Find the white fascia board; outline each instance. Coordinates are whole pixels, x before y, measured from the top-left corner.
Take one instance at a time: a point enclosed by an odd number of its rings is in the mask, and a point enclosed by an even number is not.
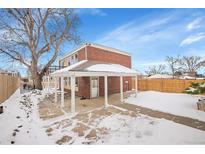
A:
[[[67,71],[69,72],[65,72],[57,74],[53,74],[52,76],[60,77],[64,76],[62,77],[67,77],[74,76],[79,77],[94,76],[129,76],[127,77],[132,76],[136,76],[139,74],[137,73],[123,73],[107,72],[89,72],[73,71]]]

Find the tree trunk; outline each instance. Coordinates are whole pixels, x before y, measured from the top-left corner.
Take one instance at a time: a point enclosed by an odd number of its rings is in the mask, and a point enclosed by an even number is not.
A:
[[[40,74],[36,75],[37,76],[33,79],[33,83],[34,89],[37,89],[42,90],[42,82],[41,84],[42,80],[42,76],[43,75]]]

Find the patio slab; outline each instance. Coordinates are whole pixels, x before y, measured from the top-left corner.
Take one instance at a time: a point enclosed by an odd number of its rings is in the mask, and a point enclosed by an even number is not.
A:
[[[64,107],[61,107],[60,100],[60,95],[58,95],[58,100],[55,104],[54,99],[54,94],[50,95],[44,99],[44,100],[39,103],[39,110],[40,118],[44,120],[57,117],[63,115],[64,113],[68,113],[71,112],[71,104],[70,93],[65,93],[64,99],[65,97]],[[78,98],[76,95],[76,113],[81,113],[93,110],[97,108],[105,106],[104,105],[104,97],[100,97],[89,99],[87,99],[81,100],[79,96]],[[120,104],[120,94],[119,93],[115,94],[109,95],[108,100],[109,104],[112,105],[116,104]],[[128,92],[124,94],[126,96],[124,96],[125,98],[133,92]]]

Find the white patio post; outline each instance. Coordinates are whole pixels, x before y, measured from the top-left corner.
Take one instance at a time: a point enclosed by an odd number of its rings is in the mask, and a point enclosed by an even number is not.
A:
[[[124,77],[120,76],[120,101],[123,102],[123,78]]]
[[[105,109],[108,105],[108,87],[107,76],[104,76],[104,96],[105,97],[104,100],[105,98],[104,103]]]
[[[55,77],[55,102],[57,102],[57,89],[58,83],[57,85],[58,79],[59,78]]]
[[[48,85],[47,90],[48,94],[50,91],[50,76],[48,74],[48,84],[47,87]]]
[[[71,113],[75,113],[75,76],[71,76]]]
[[[61,107],[64,107],[64,77],[61,77]]]
[[[137,97],[138,87],[138,80],[136,75],[135,77],[135,97]]]

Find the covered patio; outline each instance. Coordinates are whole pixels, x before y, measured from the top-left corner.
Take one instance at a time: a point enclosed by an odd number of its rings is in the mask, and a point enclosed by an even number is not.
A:
[[[62,109],[61,104],[61,99],[59,91],[58,94],[58,98],[57,102],[54,102],[54,94],[49,95],[49,97],[45,97],[38,105],[39,109],[39,114],[41,119],[45,120],[58,117],[65,114],[65,113],[69,113],[71,110],[71,100],[70,93],[65,93],[64,97],[64,106]],[[86,113],[93,110],[100,108],[102,108],[104,104],[104,97],[98,97],[90,99],[87,99],[81,100],[80,97],[76,96],[75,103],[76,107],[75,108],[77,113]],[[120,101],[120,94],[118,93],[110,95],[109,95],[108,99],[109,105],[113,105],[117,106],[121,104]],[[135,93],[135,91],[127,91],[129,92],[124,92],[124,98],[126,98]]]
[[[108,81],[108,77],[120,77],[120,102],[123,102],[124,95],[123,90],[123,77],[134,77],[137,82],[137,76],[139,74],[138,72],[134,70],[118,64],[114,64],[101,62],[93,61],[83,60],[65,68],[54,72],[50,75],[55,79],[55,89],[54,100],[57,104],[58,100],[58,91],[57,93],[59,78],[60,80],[60,107],[63,109],[65,106],[65,101],[64,94],[65,96],[64,85],[64,78],[70,78],[71,84],[70,91],[71,89],[70,100],[70,105],[71,113],[75,113],[76,111],[76,102],[75,87],[75,83],[76,77],[103,77],[104,79],[104,100],[103,104],[105,108],[108,107],[109,103],[108,98],[108,86],[109,88]],[[137,95],[137,83],[136,81],[135,84],[135,95]]]

